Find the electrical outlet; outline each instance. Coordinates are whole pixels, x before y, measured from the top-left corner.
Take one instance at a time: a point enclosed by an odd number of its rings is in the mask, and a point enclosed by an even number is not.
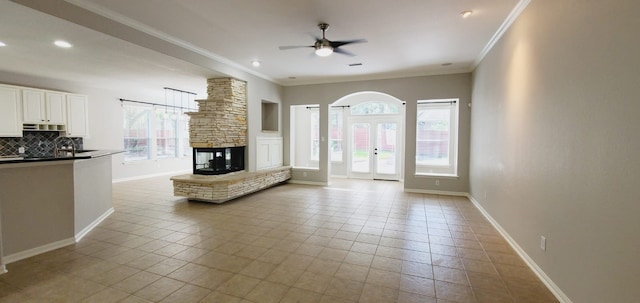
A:
[[[435,180],[435,185],[437,186],[441,185],[440,184],[439,180]]]
[[[542,236],[540,238],[540,248],[542,251],[546,251],[546,237]]]
[[[19,147],[18,149],[18,153],[20,154],[24,154],[25,152],[25,147]]]

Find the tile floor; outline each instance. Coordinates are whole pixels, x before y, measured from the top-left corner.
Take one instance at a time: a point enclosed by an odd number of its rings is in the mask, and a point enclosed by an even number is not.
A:
[[[466,198],[421,194],[403,193],[401,183],[385,181],[360,181],[337,179],[331,187],[322,187],[286,184],[220,205],[190,202],[172,195],[172,186],[166,177],[114,184],[114,213],[77,244],[7,265],[10,273],[0,276],[0,302],[329,302],[558,302],[490,224]]]

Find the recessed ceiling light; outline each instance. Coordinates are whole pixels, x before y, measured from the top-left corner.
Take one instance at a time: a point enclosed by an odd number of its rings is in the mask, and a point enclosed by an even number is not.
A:
[[[259,67],[261,64],[261,62],[256,60],[252,60],[254,61],[251,61],[252,66],[257,67]]]
[[[57,40],[53,43],[57,46],[63,48],[71,48],[72,46],[69,42],[62,40]]]
[[[353,67],[354,66],[361,66],[364,64],[360,63],[352,63],[347,66],[349,66]]]
[[[464,11],[460,13],[463,18],[467,18],[473,14],[473,11],[469,10],[465,10],[467,11]]]
[[[451,62],[447,62],[447,63],[440,64],[443,66],[449,66],[453,64]]]
[[[5,47],[6,45],[4,42],[0,41],[0,47]]]

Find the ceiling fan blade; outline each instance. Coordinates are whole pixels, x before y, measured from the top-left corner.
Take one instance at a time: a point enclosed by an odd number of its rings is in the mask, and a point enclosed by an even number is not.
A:
[[[337,41],[332,41],[330,42],[332,47],[335,48],[345,45],[350,44],[360,43],[364,43],[369,42],[365,39],[353,39],[355,40]]]
[[[338,53],[352,57],[353,57],[356,55],[352,53],[344,50],[340,48],[335,48],[332,50],[336,53]]]
[[[310,48],[308,47],[314,48],[313,44],[312,46],[280,46],[279,48],[280,50],[284,50],[300,48]]]

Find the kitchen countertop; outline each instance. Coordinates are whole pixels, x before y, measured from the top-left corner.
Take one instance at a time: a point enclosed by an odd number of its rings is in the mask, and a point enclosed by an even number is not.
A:
[[[47,157],[18,157],[20,156],[5,158],[0,158],[0,165],[4,164],[15,163],[24,163],[43,162],[52,161],[73,160],[88,159],[106,156],[124,152],[125,151],[119,150],[80,150],[82,151],[76,152],[75,156],[69,156],[55,157],[51,156]]]

